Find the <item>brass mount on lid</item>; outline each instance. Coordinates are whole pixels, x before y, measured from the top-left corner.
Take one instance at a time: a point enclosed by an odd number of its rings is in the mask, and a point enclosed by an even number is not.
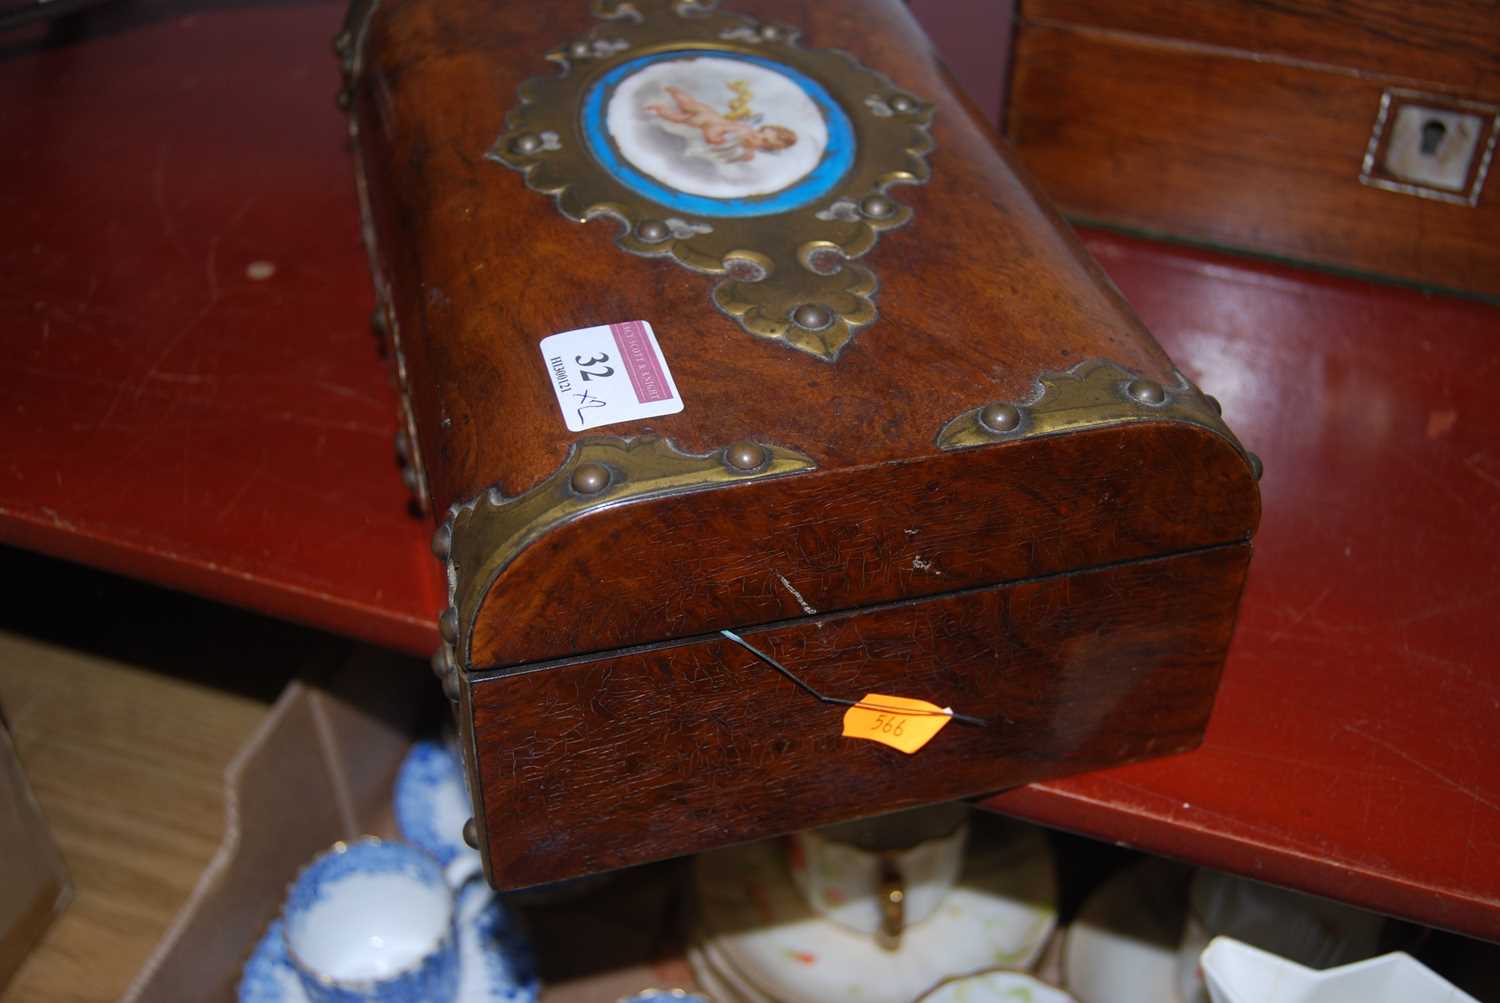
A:
[[[890,195],[892,186],[926,181],[932,107],[841,51],[802,48],[796,27],[753,20],[685,0],[598,0],[593,11],[603,22],[584,36],[545,53],[561,72],[528,80],[487,157],[523,173],[529,188],[553,196],[562,215],[577,222],[611,216],[623,226],[616,243],[631,254],[669,258],[692,270],[720,277],[712,301],[749,332],[833,362],[856,332],[876,321],[874,273],[854,261],[873,247],[879,233],[910,222],[913,211]]]

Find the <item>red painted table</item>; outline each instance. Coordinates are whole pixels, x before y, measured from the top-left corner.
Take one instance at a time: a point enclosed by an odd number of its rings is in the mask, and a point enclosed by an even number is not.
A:
[[[66,46],[38,47],[31,36],[0,41],[0,322],[6,335],[0,363],[0,539],[421,654],[433,648],[441,590],[425,523],[408,514],[392,446],[396,400],[366,320],[373,300],[361,248],[329,42],[341,13],[334,4],[225,8],[188,14],[139,0],[94,14],[109,30]],[[1185,370],[1219,398],[1241,438],[1265,458],[1264,518],[1240,625],[1207,741],[1197,753],[1015,790],[990,801],[999,810],[1311,890],[1475,935],[1500,939],[1500,631],[1500,418],[1492,389],[1500,371],[1500,309],[1096,233],[1087,243]]]

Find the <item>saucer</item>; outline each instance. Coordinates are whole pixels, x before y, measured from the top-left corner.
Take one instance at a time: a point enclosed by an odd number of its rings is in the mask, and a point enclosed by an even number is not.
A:
[[[460,856],[477,852],[462,841],[463,826],[472,814],[466,781],[461,763],[445,743],[425,740],[413,743],[398,772],[394,788],[393,809],[398,829],[405,840],[425,850],[445,866]]]
[[[468,922],[459,926],[459,942],[461,973],[456,1003],[535,1003],[540,992],[529,947],[499,902],[493,900]],[[238,989],[238,1003],[307,1003],[307,997],[287,956],[280,918],[273,921],[246,963]],[[482,894],[477,888],[469,894]]]
[[[423,740],[413,743],[399,769],[394,787],[393,810],[398,829],[403,839],[425,850],[445,866],[464,855],[477,858],[478,852],[462,841],[463,826],[473,813],[463,763],[446,742]],[[511,905],[524,907],[551,905],[575,899],[607,883],[613,876],[605,873],[574,878],[505,894],[503,899]]]
[[[687,946],[685,954],[697,984],[718,1003],[775,1003],[770,998],[761,993],[731,969],[725,961],[699,937]]]
[[[1063,985],[1082,1003],[1174,1003],[1181,999],[1177,984],[1178,952],[1186,915],[1187,868],[1163,860],[1147,859],[1127,868],[1106,881],[1087,898],[1063,940]]]
[[[950,976],[1001,966],[1024,969],[1036,960],[1055,925],[1056,878],[1050,846],[1039,830],[1016,827],[1002,840],[986,839],[977,832],[958,882],[931,917],[903,932],[898,950],[885,951],[870,937],[855,933],[812,911],[794,886],[782,841],[771,841],[704,854],[694,864],[702,924],[689,959],[732,999],[810,1003],[836,999],[908,1003]]]
[[[1074,997],[1023,972],[996,969],[950,980],[919,999],[918,1003],[1028,1003],[1075,1003]]]

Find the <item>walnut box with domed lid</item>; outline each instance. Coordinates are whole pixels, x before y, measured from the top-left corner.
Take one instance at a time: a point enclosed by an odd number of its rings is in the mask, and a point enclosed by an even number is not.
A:
[[[469,830],[497,887],[522,887],[1194,747],[1211,710],[1259,518],[1258,469],[1206,396],[1180,373],[991,134],[951,89],[924,38],[898,0],[734,0],[733,10],[690,0],[565,0],[543,4],[470,0],[380,0],[356,4],[338,40],[366,237],[400,388],[409,481],[432,513],[449,592],[435,664],[457,708],[475,815]],[[915,752],[850,733],[851,702],[880,711],[882,697],[924,701],[949,718]]]

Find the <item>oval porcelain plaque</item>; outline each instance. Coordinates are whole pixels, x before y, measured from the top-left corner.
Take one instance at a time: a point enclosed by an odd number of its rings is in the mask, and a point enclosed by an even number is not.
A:
[[[677,212],[718,218],[767,215],[795,209],[823,198],[847,173],[854,160],[855,140],[849,118],[820,84],[792,68],[760,57],[724,52],[681,50],[655,54],[616,66],[593,85],[584,101],[583,123],[591,153],[611,175],[637,193]]]

